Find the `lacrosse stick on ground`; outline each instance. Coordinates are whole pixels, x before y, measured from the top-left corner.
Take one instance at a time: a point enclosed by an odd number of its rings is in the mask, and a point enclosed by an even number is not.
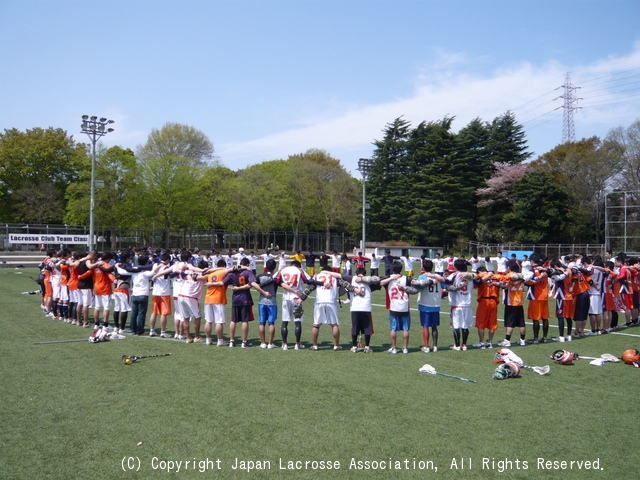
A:
[[[424,364],[419,370],[419,372],[423,373],[427,373],[433,375],[439,375],[443,376],[457,379],[468,382],[477,383],[477,381],[475,380],[465,378],[458,376],[437,372],[435,368],[428,364]]]
[[[116,340],[125,339],[126,337],[118,334],[114,332],[108,333],[103,329],[97,329],[92,332],[91,336],[87,339],[64,340],[54,341],[36,342],[33,344],[54,344],[61,343],[84,342],[88,341],[91,343],[98,343],[105,342],[111,340]]]
[[[143,356],[137,356],[123,355],[122,358],[123,362],[125,365],[129,365],[136,362],[141,359],[146,358],[163,357],[173,355],[170,353],[166,353],[168,354],[162,354]]]
[[[517,355],[507,348],[502,348],[495,353],[494,359],[494,363],[504,363],[511,362],[516,363],[523,368],[531,370],[540,375],[545,375],[550,373],[550,365],[541,366],[531,366],[525,365],[524,361]]]
[[[619,362],[618,358],[611,354],[604,353],[599,357],[592,357],[580,356],[579,354],[566,351],[567,350],[555,350],[551,356],[552,359],[559,363],[564,364],[570,364],[574,360],[583,359],[587,360],[591,360],[590,364],[597,366],[603,366],[607,362]]]

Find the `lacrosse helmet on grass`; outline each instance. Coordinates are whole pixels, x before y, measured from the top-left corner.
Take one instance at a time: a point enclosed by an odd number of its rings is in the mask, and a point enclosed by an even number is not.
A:
[[[509,378],[513,378],[517,377],[520,373],[520,364],[513,362],[507,362],[500,365],[495,371],[493,378],[496,379],[501,380]]]
[[[632,365],[635,363],[640,362],[640,352],[636,349],[629,349],[624,352],[621,358],[626,364]]]
[[[557,362],[557,363],[565,365],[572,364],[573,360],[577,359],[578,355],[574,353],[564,350],[557,350],[553,352],[550,358]]]

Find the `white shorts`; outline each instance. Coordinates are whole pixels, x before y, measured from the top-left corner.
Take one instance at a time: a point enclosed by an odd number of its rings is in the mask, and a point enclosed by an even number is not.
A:
[[[111,295],[95,295],[94,300],[94,305],[96,310],[103,309],[108,311],[110,307]]]
[[[304,315],[300,318],[295,318],[293,312],[296,304],[295,300],[288,300],[282,299],[282,322],[296,321],[300,322],[304,320]]]
[[[78,305],[82,306],[91,307],[93,303],[93,299],[94,295],[92,290],[90,289],[80,289],[78,290],[79,294],[79,298]]]
[[[314,326],[323,324],[334,325],[339,325],[337,305],[333,303],[323,303],[321,304],[316,304],[314,308]]]
[[[473,320],[473,315],[471,307],[456,307],[451,309],[451,319],[452,325],[454,329],[469,329],[474,325]]]
[[[114,292],[113,296],[114,306],[114,312],[130,312],[131,310],[130,297],[130,293],[118,292]]]
[[[603,313],[603,307],[602,296],[600,295],[590,295],[590,303],[589,314],[592,315],[598,315]]]
[[[69,301],[69,291],[67,286],[61,286],[60,291],[59,301],[64,303]]]
[[[222,304],[205,304],[204,309],[204,313],[205,321],[209,323],[224,324],[226,323],[225,317],[226,315],[226,305]]]
[[[59,299],[60,297],[60,291],[61,287],[60,283],[55,283],[51,282],[52,290],[52,298],[55,299]]]
[[[69,289],[68,291],[69,295],[69,302],[72,303],[76,303],[76,305],[79,301],[79,296],[78,291],[77,289],[73,290]]]
[[[187,320],[192,317],[197,318],[201,318],[200,309],[198,300],[194,298],[188,297],[179,296],[178,300],[183,318]]]
[[[173,297],[174,309],[174,320],[177,321],[182,321],[183,319],[182,309],[178,300],[178,297]]]

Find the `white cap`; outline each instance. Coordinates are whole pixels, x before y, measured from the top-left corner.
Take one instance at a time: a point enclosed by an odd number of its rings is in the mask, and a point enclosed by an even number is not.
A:
[[[241,247],[237,250],[240,252],[244,252],[244,248]]]

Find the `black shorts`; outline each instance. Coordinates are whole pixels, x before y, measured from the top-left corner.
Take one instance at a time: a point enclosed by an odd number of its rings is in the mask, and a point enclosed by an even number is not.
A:
[[[352,311],[351,314],[352,325],[351,334],[352,336],[357,335],[362,332],[366,335],[372,335],[372,317],[371,312],[362,312]]]
[[[507,305],[504,309],[504,326],[512,328],[521,327],[525,327],[524,309],[523,306],[511,306]]]
[[[231,321],[235,323],[240,322],[249,322],[251,318],[251,312],[252,306],[232,306],[231,317]]]

